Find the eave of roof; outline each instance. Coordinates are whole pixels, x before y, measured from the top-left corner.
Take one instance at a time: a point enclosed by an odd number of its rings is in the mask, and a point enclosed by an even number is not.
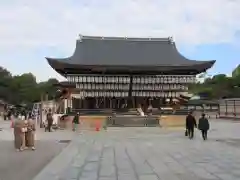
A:
[[[216,61],[211,61],[196,65],[188,66],[117,66],[95,65],[84,65],[72,64],[61,62],[57,60],[54,60],[47,58],[49,65],[59,73],[63,75],[68,74],[74,74],[78,73],[89,74],[93,73],[98,74],[104,74],[102,73],[111,74],[115,74],[113,73],[120,74],[124,73],[137,74],[156,74],[154,75],[163,74],[167,74],[171,73],[182,74],[181,72],[185,72],[185,74],[190,74],[195,75],[205,71],[211,67],[212,67],[215,62]]]
[[[59,87],[63,87],[76,88],[76,83],[67,81],[63,81],[61,82],[60,82],[53,84],[54,86]]]
[[[71,57],[67,58],[60,59],[52,58],[47,58],[49,64],[56,70],[72,69],[93,68],[102,68],[108,70],[125,70],[130,68],[133,71],[149,71],[153,70],[157,71],[178,70],[195,70],[197,74],[203,72],[212,67],[216,60],[208,61],[202,61],[190,60],[181,55],[178,51],[174,43],[171,38],[131,38],[109,37],[102,37],[82,36],[80,40],[77,40],[76,48],[74,53]]]

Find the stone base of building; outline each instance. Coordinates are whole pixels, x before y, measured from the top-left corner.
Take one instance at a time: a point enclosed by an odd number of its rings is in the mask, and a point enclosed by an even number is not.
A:
[[[95,128],[98,124],[101,128],[102,127],[104,126],[106,122],[107,116],[81,116],[80,118],[80,122],[79,127],[83,129],[87,129],[92,130],[90,129],[95,129]],[[60,128],[65,129],[72,129],[73,125],[72,123],[74,116],[69,116],[64,119],[64,120],[59,123]]]
[[[185,127],[185,123],[186,115],[168,115],[164,116],[161,116],[160,121],[161,128],[162,127]]]
[[[185,120],[186,116],[184,115],[168,115],[164,116],[152,116],[147,117],[135,116],[128,117],[130,116],[121,116],[116,117],[102,116],[81,116],[80,119],[81,124],[78,126],[83,129],[90,130],[94,130],[98,126],[102,128],[106,126],[111,127],[145,127],[143,126],[152,127],[159,127],[157,126],[164,127],[185,127]],[[73,125],[72,124],[73,116],[67,116],[64,121],[59,122],[59,125],[61,129],[72,129]],[[113,120],[115,120],[114,124]]]

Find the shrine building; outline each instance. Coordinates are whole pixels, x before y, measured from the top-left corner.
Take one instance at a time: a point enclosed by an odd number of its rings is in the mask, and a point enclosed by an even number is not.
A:
[[[46,58],[50,66],[57,72],[66,78],[68,82],[63,82],[60,86],[70,93],[65,100],[65,106],[74,109],[118,109],[124,107],[135,108],[140,104],[146,107],[150,102],[153,107],[163,106],[168,102],[172,102],[188,92],[188,85],[196,82],[196,75],[206,71],[214,65],[215,60],[203,61],[186,59],[177,49],[174,41],[170,37],[166,38],[140,38],[118,37],[106,37],[80,36],[76,43],[75,51],[72,56],[65,58]]]

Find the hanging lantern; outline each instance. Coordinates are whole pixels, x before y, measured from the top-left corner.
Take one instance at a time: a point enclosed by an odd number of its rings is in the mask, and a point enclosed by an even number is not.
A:
[[[94,78],[95,83],[99,83],[99,78],[100,77],[96,76]]]
[[[155,75],[152,79],[152,83],[155,84],[156,83],[156,79]]]
[[[89,79],[91,80],[89,80],[91,84],[92,83],[94,82],[94,79],[91,75]]]
[[[120,75],[118,78],[118,83],[122,83],[122,77]]]
[[[126,77],[124,75],[122,78],[122,83],[124,83],[125,85],[126,81]]]
[[[140,79],[140,83],[143,84],[144,84],[144,79],[141,75]]]
[[[125,76],[124,75],[122,80],[124,81],[122,81],[124,84],[127,83],[127,80]]]
[[[151,81],[152,77],[150,75],[147,79],[147,83],[149,84],[152,83],[152,79]]]
[[[136,77],[133,77],[133,78],[132,82],[135,83],[136,83]]]
[[[86,81],[86,77],[84,76],[82,76],[82,82],[85,83]]]
[[[134,90],[132,93],[132,96],[136,96],[136,92]]]

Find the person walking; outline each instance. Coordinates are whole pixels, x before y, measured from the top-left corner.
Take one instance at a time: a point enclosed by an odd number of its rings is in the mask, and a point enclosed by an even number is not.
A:
[[[75,131],[76,131],[76,130],[79,125],[79,112],[77,112],[77,113],[74,117],[72,123],[73,127],[72,130]]]
[[[48,122],[47,127],[47,129],[50,133],[51,131],[51,130],[53,123],[53,117],[51,109],[49,109],[49,110],[46,117],[47,117],[47,124]]]
[[[189,139],[193,139],[194,135],[194,128],[197,127],[196,120],[194,116],[193,117],[193,113],[192,111],[187,115],[186,120],[186,128],[189,138]]]
[[[207,134],[210,126],[209,123],[208,119],[207,119],[205,114],[203,113],[201,118],[199,119],[198,128],[200,131],[201,131],[203,140],[207,140]]]

